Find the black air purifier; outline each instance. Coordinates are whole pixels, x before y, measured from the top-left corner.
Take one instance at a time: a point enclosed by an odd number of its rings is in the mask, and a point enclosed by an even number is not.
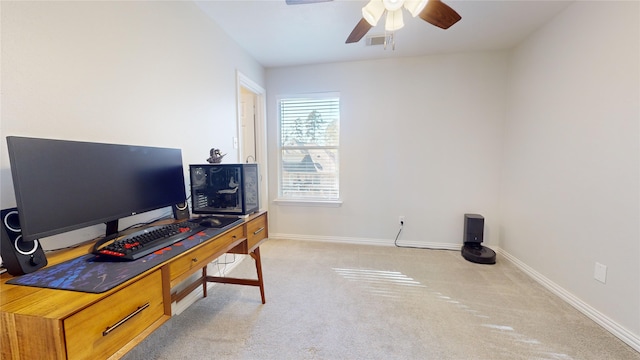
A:
[[[474,214],[464,214],[464,243],[461,252],[462,256],[467,260],[471,262],[483,264],[495,264],[496,260],[496,254],[492,249],[482,246],[484,229],[484,218],[482,215]]]

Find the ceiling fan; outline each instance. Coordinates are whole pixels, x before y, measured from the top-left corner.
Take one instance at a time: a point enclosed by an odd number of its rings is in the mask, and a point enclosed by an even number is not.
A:
[[[386,13],[385,30],[392,32],[401,28],[404,26],[402,10],[403,7],[410,12],[413,17],[419,16],[423,20],[443,29],[447,29],[460,20],[461,16],[454,10],[440,0],[370,0],[366,6],[362,8],[362,18],[357,24],[348,37],[345,43],[354,43],[360,41],[369,30],[375,26],[382,16]],[[286,4],[290,5],[307,4],[334,1],[332,0],[286,0]]]
[[[460,20],[461,16],[453,9],[439,0],[371,0],[362,10],[363,17],[357,24],[347,39],[345,43],[354,43],[360,41],[368,31],[377,24],[378,20],[386,13],[385,30],[392,32],[401,28],[404,26],[402,11],[403,7],[410,12],[413,17],[419,16],[423,20],[443,29],[447,29]]]

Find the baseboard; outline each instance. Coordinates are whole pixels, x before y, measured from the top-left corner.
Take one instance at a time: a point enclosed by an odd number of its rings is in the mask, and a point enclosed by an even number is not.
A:
[[[269,233],[269,239],[297,240],[338,243],[366,245],[385,246],[395,246],[394,239],[359,238],[351,237],[319,236],[293,234]],[[399,247],[405,247],[431,249],[444,250],[460,250],[461,244],[429,242],[421,242],[401,240],[397,243]]]
[[[502,249],[498,248],[497,253],[509,261],[537,282],[601,326],[627,344],[635,350],[640,352],[640,336],[636,335],[586,303],[524,263],[512,255]]]

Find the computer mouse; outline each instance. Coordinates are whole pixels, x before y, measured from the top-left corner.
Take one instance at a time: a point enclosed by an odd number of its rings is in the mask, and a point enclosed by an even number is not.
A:
[[[214,217],[210,217],[203,219],[199,224],[205,227],[219,227],[222,223],[220,220]]]

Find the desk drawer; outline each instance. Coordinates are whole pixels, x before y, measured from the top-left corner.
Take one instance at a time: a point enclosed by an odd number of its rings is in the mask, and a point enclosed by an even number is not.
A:
[[[262,215],[246,223],[247,233],[247,242],[248,252],[252,251],[256,244],[257,244],[262,240],[268,237],[268,232],[267,215]]]
[[[169,264],[170,274],[170,278],[172,282],[184,274],[191,274],[194,269],[201,269],[216,258],[221,255],[229,249],[230,245],[245,237],[244,236],[242,227],[238,227],[219,237],[209,241],[195,250],[186,253],[175,259]]]
[[[64,320],[64,329],[67,347],[67,359],[94,359],[105,358],[114,353],[141,332],[163,316],[164,311],[162,289],[162,281],[160,271],[155,272]]]

